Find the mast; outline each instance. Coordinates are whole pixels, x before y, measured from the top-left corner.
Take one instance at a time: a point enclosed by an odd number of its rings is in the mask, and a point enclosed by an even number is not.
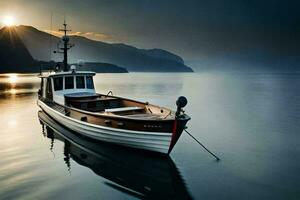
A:
[[[65,33],[64,34],[62,38],[63,44],[63,46],[62,47],[58,47],[59,49],[63,51],[64,52],[58,51],[54,51],[54,53],[62,53],[63,55],[63,71],[67,71],[69,70],[68,63],[68,55],[67,51],[73,47],[75,45],[70,44],[69,41],[69,35],[68,37],[67,32],[69,32],[72,30],[68,30],[67,27],[66,20],[64,20],[63,26],[65,26],[61,29],[58,30]]]

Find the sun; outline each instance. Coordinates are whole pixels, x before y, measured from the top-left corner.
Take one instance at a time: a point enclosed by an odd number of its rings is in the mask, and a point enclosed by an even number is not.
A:
[[[16,25],[16,22],[15,17],[11,16],[7,15],[9,16],[4,16],[3,19],[3,24],[6,26],[10,26],[8,27]]]

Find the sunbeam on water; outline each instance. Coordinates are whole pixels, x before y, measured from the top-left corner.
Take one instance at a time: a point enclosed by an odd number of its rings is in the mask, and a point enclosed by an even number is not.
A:
[[[40,80],[38,78],[36,74],[17,74],[14,73],[10,74],[0,74],[0,95],[3,94],[13,94],[11,95],[26,93],[32,93],[37,91],[38,89]]]
[[[18,75],[16,74],[8,74],[8,81],[10,84],[14,84],[17,83],[18,77]]]

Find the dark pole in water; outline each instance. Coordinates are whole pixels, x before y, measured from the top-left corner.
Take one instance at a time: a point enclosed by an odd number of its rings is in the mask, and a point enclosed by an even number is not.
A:
[[[218,161],[221,159],[218,157],[208,149],[199,141],[191,134],[185,129],[184,130],[185,132],[200,145],[209,153],[216,158],[217,162]]]

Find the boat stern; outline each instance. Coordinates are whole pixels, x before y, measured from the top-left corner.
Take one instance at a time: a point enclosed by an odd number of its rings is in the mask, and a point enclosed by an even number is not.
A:
[[[172,136],[168,152],[169,155],[177,142],[186,126],[187,122],[191,119],[188,115],[185,114],[182,108],[186,106],[187,104],[187,100],[184,96],[180,96],[176,102],[177,108],[176,115],[173,123],[172,132]]]

